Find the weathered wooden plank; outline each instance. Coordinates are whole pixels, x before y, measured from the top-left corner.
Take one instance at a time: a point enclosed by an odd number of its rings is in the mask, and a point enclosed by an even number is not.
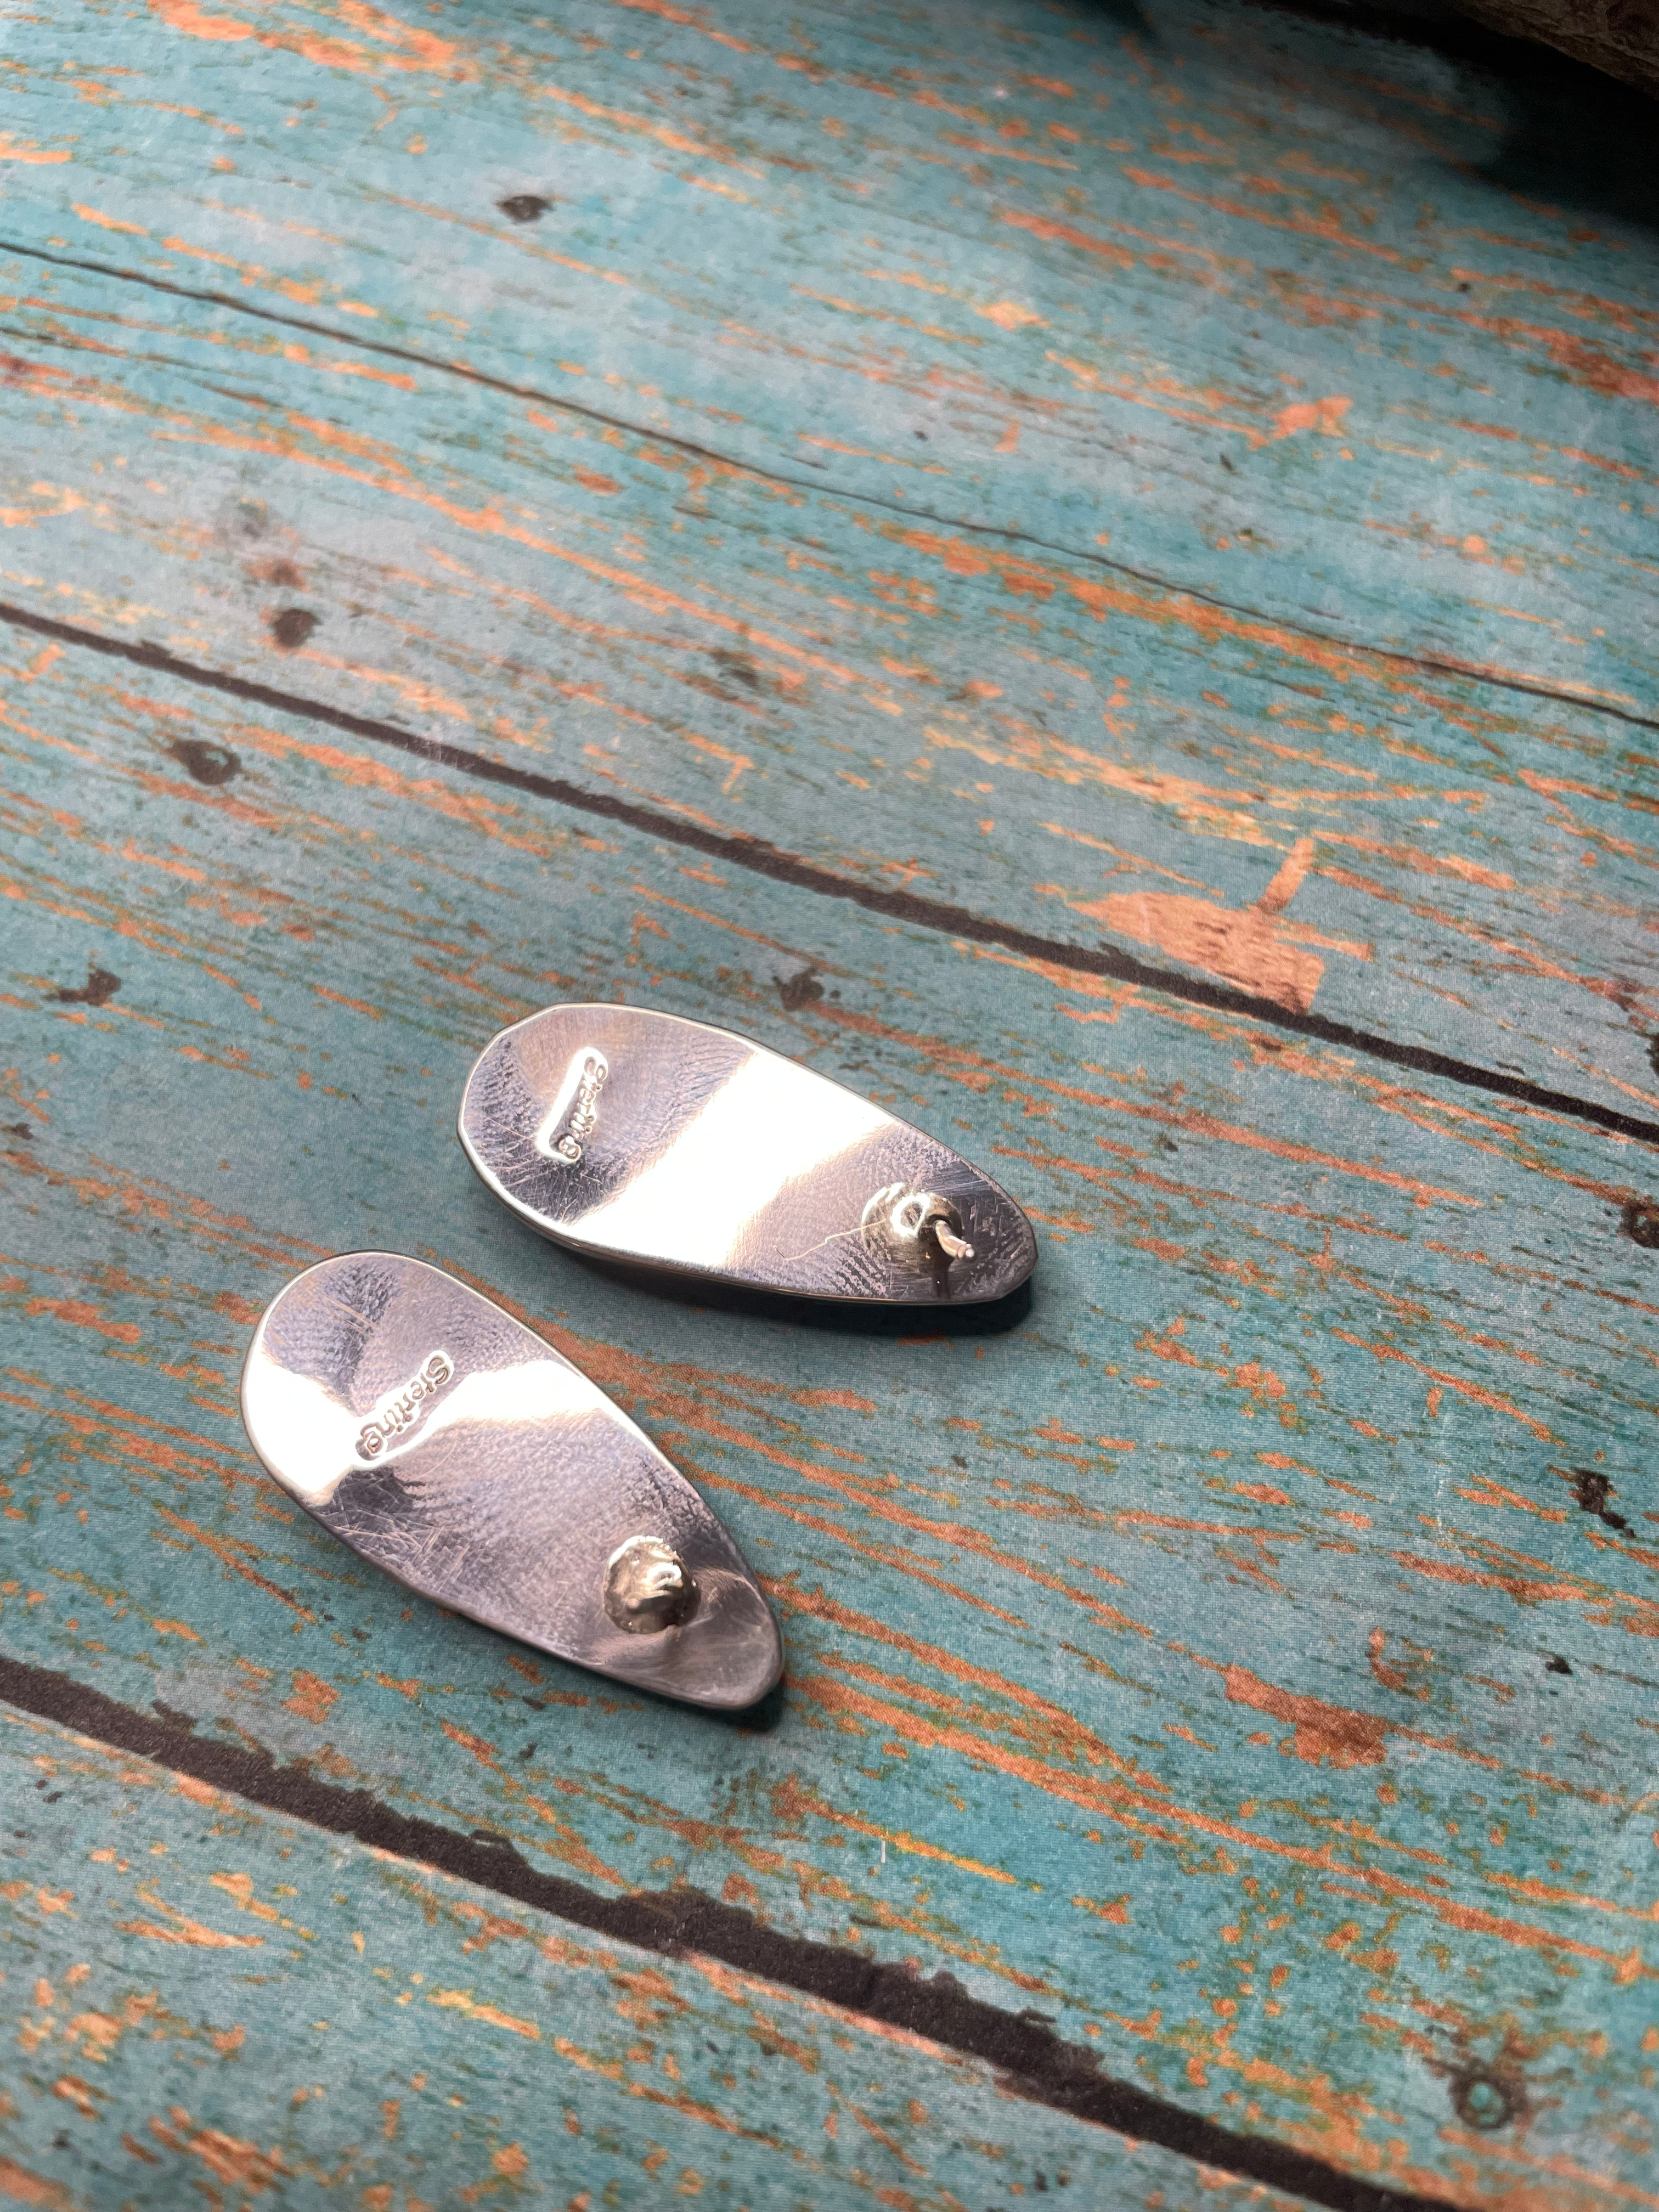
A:
[[[1652,1152],[1534,1110],[1494,1106],[1073,971],[1018,963],[701,863],[270,714],[254,720],[159,677],[134,691],[86,655],[14,659],[6,696],[15,1106],[8,1152],[11,1578],[6,1645],[142,1708],[153,1700],[465,1830],[482,1823],[602,1893],[690,1882],[798,1933],[951,1972],[992,2002],[1037,2007],[1115,2072],[1217,2119],[1472,2205],[1531,2188],[1570,2208],[1642,2187],[1652,2118],[1651,1790],[1643,1643],[1656,1626],[1645,1488],[1655,1261],[1619,1224],[1656,1172]],[[233,1394],[246,1327],[282,1275],[319,1250],[380,1243],[429,1255],[514,1306],[618,1395],[705,1489],[775,1594],[790,1651],[778,1711],[738,1729],[630,1698],[411,1603],[284,1508],[242,1444]],[[1030,1308],[998,1332],[914,1335],[765,1309],[702,1310],[588,1269],[516,1230],[466,1174],[450,1134],[460,1077],[489,1030],[549,996],[629,995],[741,1026],[910,1113],[990,1164],[1038,1218],[1045,1245]]]
[[[6,221],[21,242],[308,319],[343,342],[20,257],[7,264],[5,331],[20,359],[11,597],[662,802],[860,875],[1022,917],[1071,942],[1115,941],[1389,1034],[1651,1111],[1647,820],[1657,799],[1641,728],[1508,680],[1652,714],[1643,605],[1652,586],[1651,238],[1626,222],[1556,211],[1502,88],[1433,57],[1247,14],[1161,15],[1160,42],[1017,7],[905,24],[825,18],[809,66],[781,71],[769,20],[602,7],[544,29],[515,17],[404,35],[391,15],[316,33],[277,5],[240,35],[203,40],[175,9],[122,27],[125,79],[86,76],[77,40],[108,41],[99,15],[21,75],[18,106],[43,161],[19,166]],[[206,106],[136,152],[125,121],[195,73]],[[527,223],[496,208],[539,182],[555,204]],[[433,355],[529,393],[467,385]],[[204,176],[194,132],[230,149]],[[377,362],[353,337],[415,351]]]
[[[1640,117],[1608,98],[1580,126],[1601,131],[1601,162],[1536,129],[1538,102],[1478,66],[1325,26],[1214,6],[1161,9],[1156,27],[1036,5],[817,8],[786,27],[757,0],[686,9],[619,3],[375,12],[269,3],[198,11],[165,1],[131,18],[84,6],[26,41],[13,98],[33,150],[11,201],[33,233],[40,212],[74,250],[453,350],[487,372],[555,388],[763,465],[827,464],[847,486],[1095,550],[1104,524],[1128,522],[1177,581],[1370,645],[1444,651],[1652,709],[1656,667],[1639,620],[1652,536],[1631,488],[1651,481],[1652,209]],[[185,77],[212,106],[181,116]]]
[[[699,1958],[676,1960],[582,1938],[557,1921],[424,1866],[337,1838],[0,1706],[0,1794],[10,1816],[0,1860],[0,2027],[9,2051],[0,2120],[0,2197],[58,2212],[115,2203],[173,2207],[204,2189],[210,2202],[349,2203],[374,2212],[507,2200],[565,2208],[678,2197],[785,2211],[883,2204],[907,2212],[1008,2205],[1037,2191],[1068,2203],[1199,2208],[1295,2203],[1006,2094],[986,2066]]]
[[[1211,611],[1134,588],[1119,594],[1048,558],[1006,563],[960,538],[884,521],[873,568],[867,519],[839,502],[726,477],[688,520],[685,484],[704,465],[665,471],[647,441],[623,453],[596,431],[525,447],[501,421],[546,410],[471,390],[317,414],[316,371],[271,337],[232,332],[239,386],[226,384],[225,344],[173,327],[161,342],[139,334],[139,387],[38,362],[34,435],[67,445],[77,512],[52,522],[52,559],[9,586],[16,597],[230,669],[404,721],[728,830],[766,836],[850,878],[959,901],[1084,945],[1115,941],[1278,1000],[1652,1111],[1650,1030],[1659,1030],[1648,951],[1648,770],[1640,757],[1609,762],[1604,726],[1434,682],[1343,654],[1335,692],[1310,699],[1301,648],[1262,681],[1256,639],[1217,638]],[[131,320],[128,288],[92,286],[103,350]],[[144,516],[104,488],[143,475]],[[1016,633],[999,638],[1013,582]]]

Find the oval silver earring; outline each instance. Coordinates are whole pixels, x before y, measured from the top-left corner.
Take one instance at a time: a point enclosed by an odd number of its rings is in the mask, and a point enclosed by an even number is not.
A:
[[[492,1192],[541,1234],[584,1253],[744,1286],[820,1299],[901,1304],[975,1304],[1005,1297],[1028,1279],[1037,1258],[1035,1236],[1024,1213],[998,1185],[950,1148],[838,1084],[729,1031],[656,1012],[607,1005],[556,1006],[497,1034],[474,1064],[460,1107],[458,1132],[470,1162]]]
[[[398,1255],[364,1252],[325,1261],[290,1282],[262,1316],[244,1365],[240,1408],[251,1442],[270,1474],[316,1519],[372,1564],[418,1594],[537,1648],[639,1687],[698,1705],[742,1711],[767,1693],[781,1674],[781,1639],[764,1596],[726,1529],[686,1480],[597,1386],[528,1328],[441,1270]]]

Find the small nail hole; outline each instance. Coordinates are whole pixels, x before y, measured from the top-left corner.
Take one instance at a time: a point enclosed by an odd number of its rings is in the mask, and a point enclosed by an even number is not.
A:
[[[294,650],[304,645],[318,626],[319,617],[308,610],[297,607],[289,607],[280,611],[270,622],[270,635],[277,647],[285,651]]]
[[[240,772],[240,763],[238,756],[227,747],[208,741],[177,738],[167,748],[194,781],[206,787],[219,786],[229,781]]]
[[[1480,2071],[1455,2076],[1451,2085],[1451,2095],[1455,2111],[1467,2125],[1481,2131],[1495,2131],[1507,2125],[1514,2115],[1514,2102],[1508,2089],[1492,2075]]]

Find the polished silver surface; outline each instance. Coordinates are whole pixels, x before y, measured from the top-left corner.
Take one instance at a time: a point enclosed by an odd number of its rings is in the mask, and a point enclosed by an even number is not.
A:
[[[951,1149],[833,1081],[731,1032],[660,1012],[602,1004],[556,1006],[499,1033],[474,1065],[461,1105],[458,1127],[470,1161],[490,1189],[541,1234],[592,1255],[811,1298],[911,1304],[975,1304],[1004,1297],[1030,1276],[1037,1254],[1030,1222],[998,1186]]]
[[[692,1487],[596,1385],[520,1323],[441,1270],[399,1255],[368,1252],[327,1260],[291,1281],[262,1316],[243,1369],[240,1409],[249,1437],[269,1472],[309,1513],[371,1563],[424,1596],[539,1649],[665,1697],[738,1711],[766,1694],[781,1674],[781,1644],[772,1613],[732,1540]]]

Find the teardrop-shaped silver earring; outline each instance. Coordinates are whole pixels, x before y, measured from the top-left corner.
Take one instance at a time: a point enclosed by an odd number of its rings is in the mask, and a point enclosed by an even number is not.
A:
[[[442,1271],[401,1255],[366,1252],[326,1260],[288,1284],[261,1317],[243,1370],[240,1410],[253,1447],[273,1477],[314,1517],[374,1565],[415,1591],[523,1642],[643,1689],[700,1705],[742,1711],[767,1693],[781,1674],[781,1642],[768,1603],[726,1529],[686,1480],[594,1384],[523,1325]]]
[[[996,1184],[948,1147],[837,1084],[729,1031],[663,1013],[608,1004],[554,1006],[497,1034],[474,1065],[461,1104],[458,1130],[470,1161],[489,1188],[538,1232],[583,1252],[743,1285],[823,1299],[902,1304],[976,1304],[1004,1297],[1028,1279],[1037,1258],[1034,1233],[1024,1213]]]

